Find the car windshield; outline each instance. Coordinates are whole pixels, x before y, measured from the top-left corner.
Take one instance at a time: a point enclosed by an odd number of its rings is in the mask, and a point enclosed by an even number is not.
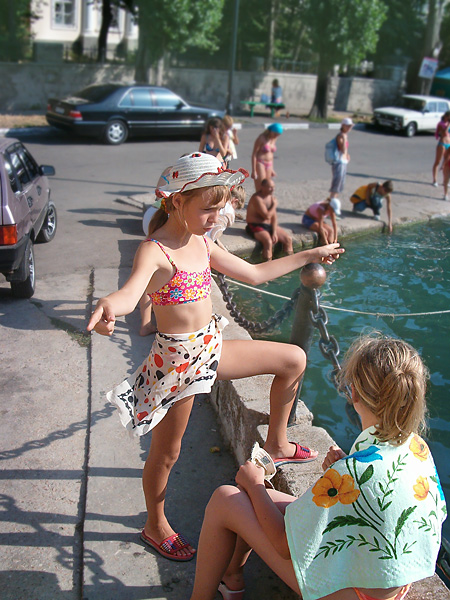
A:
[[[407,97],[403,97],[401,102],[399,106],[406,109],[417,111],[422,111],[425,107],[426,103],[425,101],[420,99]]]
[[[105,98],[117,88],[113,85],[94,85],[96,86],[91,86],[84,89],[75,93],[74,96],[78,98],[84,99],[93,102],[97,102],[102,100]]]

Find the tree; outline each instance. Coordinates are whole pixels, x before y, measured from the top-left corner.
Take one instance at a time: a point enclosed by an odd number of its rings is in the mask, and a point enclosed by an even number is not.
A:
[[[3,17],[0,20],[0,60],[5,61],[17,61],[24,58],[30,46],[30,25],[31,21],[37,19],[37,15],[31,11],[29,0],[15,0],[15,3],[8,0],[0,0],[0,13]]]
[[[319,63],[315,97],[310,116],[323,118],[327,117],[328,110],[329,82],[335,64],[355,66],[361,62],[367,55],[375,50],[378,40],[378,32],[386,16],[386,6],[382,0],[307,0],[302,11],[302,18],[308,27],[312,48],[318,55]]]
[[[102,0],[102,18],[98,41],[97,54],[97,62],[105,62],[107,53],[107,39],[110,26],[113,20],[113,7],[123,8],[129,11],[133,14],[135,13],[135,4],[134,0]]]
[[[221,22],[224,0],[203,0],[199,2],[193,2],[189,0],[136,0],[138,11],[138,23],[139,27],[138,48],[135,71],[135,81],[147,83],[149,68],[154,65],[166,52],[175,51],[182,52],[192,47],[214,50],[217,46],[217,30]]]
[[[419,56],[411,87],[412,91],[423,94],[429,94],[432,82],[432,79],[423,79],[419,77],[419,70],[421,62],[424,57],[438,58],[442,47],[440,36],[441,25],[444,18],[445,8],[449,4],[449,0],[429,0],[428,5],[428,14],[423,39],[421,46],[421,56]]]

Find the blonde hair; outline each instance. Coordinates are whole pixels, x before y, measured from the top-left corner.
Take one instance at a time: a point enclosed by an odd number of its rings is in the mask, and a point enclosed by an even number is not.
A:
[[[234,122],[233,118],[229,115],[225,115],[222,119],[222,121],[226,129],[230,129],[233,126]]]
[[[235,199],[237,201],[236,204],[237,209],[242,209],[244,206],[246,197],[246,193],[244,187],[241,185],[237,186],[235,186],[231,191],[231,199]]]
[[[418,353],[412,346],[402,340],[386,337],[376,332],[362,337],[354,342],[349,349],[344,360],[342,370],[338,375],[339,386],[342,391],[347,386],[352,385],[359,399],[378,419],[375,434],[379,440],[402,444],[411,433],[422,433],[426,428],[426,387],[429,373]]]
[[[209,202],[210,206],[214,206],[218,204],[223,200],[227,201],[231,195],[228,187],[223,185],[217,185],[201,188],[197,188],[180,193],[185,200],[183,206],[188,202],[192,201],[196,197],[200,195],[206,195]],[[161,202],[161,208],[158,209],[150,221],[148,231],[148,236],[149,236],[166,223],[169,215],[174,209],[172,201],[174,194],[180,192],[175,192]]]

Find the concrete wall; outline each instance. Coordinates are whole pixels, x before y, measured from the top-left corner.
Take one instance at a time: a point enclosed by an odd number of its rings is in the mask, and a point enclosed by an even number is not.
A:
[[[111,81],[129,83],[134,82],[134,68],[130,66],[110,65],[33,63],[20,64],[10,63],[0,63],[0,74],[3,82],[0,91],[0,111],[7,112],[36,110],[45,111],[47,99],[53,96],[59,97],[71,94],[90,84]],[[232,103],[235,110],[240,110],[240,100],[258,100],[262,94],[270,95],[272,79],[277,78],[283,90],[283,100],[292,114],[303,115],[308,113],[313,102],[316,84],[316,75],[311,75],[252,72],[235,72]],[[155,74],[159,83],[172,89],[183,97],[193,102],[199,102],[220,108],[225,108],[227,100],[228,80],[228,72],[217,70],[171,68]],[[374,107],[391,103],[399,93],[399,84],[393,81],[358,78],[342,78],[335,77],[332,81],[330,101],[333,109],[341,111],[371,113]]]

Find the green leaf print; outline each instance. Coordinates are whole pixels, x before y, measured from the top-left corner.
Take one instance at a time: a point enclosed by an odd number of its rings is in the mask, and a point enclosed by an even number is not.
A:
[[[358,480],[358,484],[361,485],[365,483],[369,480],[370,480],[373,475],[374,471],[374,468],[372,464],[370,464]]]
[[[341,527],[354,525],[359,526],[373,527],[368,521],[363,518],[357,517],[350,515],[341,515],[334,518],[327,526],[322,533],[322,535],[331,531],[336,528]]]
[[[403,510],[397,521],[397,522],[394,535],[396,540],[402,529],[407,520],[412,513],[417,507],[413,506]]]

